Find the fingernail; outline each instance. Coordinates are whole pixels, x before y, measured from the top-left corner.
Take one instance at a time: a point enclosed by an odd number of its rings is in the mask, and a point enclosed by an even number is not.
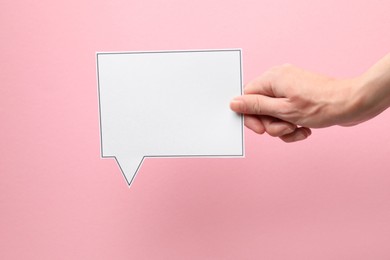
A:
[[[311,135],[312,133],[311,129],[309,128],[304,128],[305,131],[307,135],[305,136],[307,137]]]
[[[298,141],[306,139],[308,137],[308,133],[305,131],[300,131],[296,134],[295,141]]]
[[[241,111],[243,104],[243,102],[241,98],[239,97],[235,97],[235,98],[231,100],[230,104],[230,108],[235,111]]]

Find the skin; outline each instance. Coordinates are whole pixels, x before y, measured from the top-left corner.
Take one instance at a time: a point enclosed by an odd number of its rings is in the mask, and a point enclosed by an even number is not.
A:
[[[229,105],[234,112],[245,114],[245,126],[259,134],[267,133],[272,136],[281,138],[284,142],[293,142],[303,140],[311,135],[311,128],[322,128],[335,125],[352,126],[367,121],[387,109],[390,105],[390,52],[360,76],[348,79],[337,79],[308,71],[288,64],[272,68],[246,85],[244,95],[234,98]]]

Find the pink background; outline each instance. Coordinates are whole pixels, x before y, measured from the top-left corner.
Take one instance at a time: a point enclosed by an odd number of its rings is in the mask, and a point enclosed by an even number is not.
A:
[[[3,0],[0,5],[0,247],[0,259],[377,259],[390,259],[390,110],[367,123],[353,128],[334,127],[318,130],[305,142],[287,144],[267,136],[257,136],[246,130],[246,159],[147,159],[133,186],[129,190],[114,159],[100,159],[100,148],[95,51],[174,50],[179,49],[242,48],[245,83],[271,66],[287,62],[332,76],[345,77],[357,75],[390,50],[390,2],[385,0],[357,1],[323,0],[239,0],[231,1],[129,0],[93,1]]]

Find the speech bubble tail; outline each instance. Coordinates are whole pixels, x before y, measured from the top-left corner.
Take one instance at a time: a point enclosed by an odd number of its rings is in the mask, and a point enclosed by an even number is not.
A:
[[[139,170],[144,158],[143,156],[135,156],[131,157],[125,156],[115,156],[116,160],[129,186],[130,186]]]

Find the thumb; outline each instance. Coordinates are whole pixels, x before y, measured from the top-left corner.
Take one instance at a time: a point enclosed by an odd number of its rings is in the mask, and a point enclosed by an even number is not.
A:
[[[265,115],[275,117],[283,120],[282,111],[284,111],[287,103],[285,98],[276,98],[255,94],[249,94],[245,95],[236,97],[232,100],[230,104],[230,108],[234,111],[238,113],[256,115]]]

